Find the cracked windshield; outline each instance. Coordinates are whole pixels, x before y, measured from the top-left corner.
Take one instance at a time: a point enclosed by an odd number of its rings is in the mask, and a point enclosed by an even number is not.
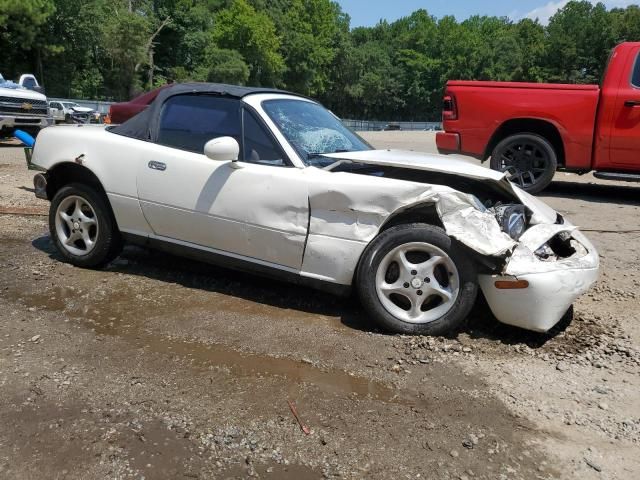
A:
[[[323,167],[335,163],[336,159],[322,156],[326,154],[355,151],[369,150],[373,148],[361,138],[342,124],[337,117],[320,105],[311,102],[299,100],[272,100],[263,102],[263,108],[289,142],[296,150],[307,166]]]

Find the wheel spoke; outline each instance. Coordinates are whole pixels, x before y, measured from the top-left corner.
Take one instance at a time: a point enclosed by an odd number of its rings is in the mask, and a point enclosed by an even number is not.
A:
[[[410,275],[411,270],[413,269],[413,265],[409,262],[406,256],[406,251],[402,250],[398,250],[394,257],[394,259],[398,264],[401,270],[404,269],[404,275]],[[401,275],[402,277],[402,272]]]
[[[75,217],[79,217],[82,215],[83,215],[81,210],[82,204],[80,199],[78,198],[76,198],[74,205],[74,209],[73,216]]]
[[[422,312],[422,306],[426,297],[419,296],[413,291],[408,295],[405,296],[411,301],[411,307],[407,314],[413,319],[416,319],[421,316]]]
[[[440,296],[443,300],[444,301],[450,301],[453,297],[453,293],[446,288],[442,287],[436,280],[430,286],[431,292],[436,295]]]
[[[79,236],[77,232],[72,232],[64,241],[65,244],[72,247],[79,238]]]
[[[82,211],[80,211],[78,216],[81,223],[88,226],[97,224],[96,223],[96,219],[91,217],[86,216]]]
[[[70,232],[73,228],[73,222],[71,217],[65,212],[61,211],[59,214],[60,218],[65,222],[68,227]]]
[[[397,282],[393,284],[384,283],[379,287],[388,298],[393,294],[399,294],[407,297],[406,290],[401,282]]]
[[[422,277],[424,278],[433,276],[434,268],[444,260],[444,257],[440,256],[434,255],[426,261],[418,265],[419,270]]]
[[[82,240],[83,240],[87,249],[90,249],[94,244],[94,240],[91,239],[88,230],[83,229],[81,233]]]

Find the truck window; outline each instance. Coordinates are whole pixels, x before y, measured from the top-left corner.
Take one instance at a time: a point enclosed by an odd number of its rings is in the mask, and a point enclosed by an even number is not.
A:
[[[36,86],[36,80],[30,77],[26,77],[23,82],[23,86],[28,89],[31,89]]]
[[[180,95],[172,97],[166,101],[162,108],[157,143],[171,147],[198,153],[203,153],[205,143],[214,138],[225,136],[234,137],[240,144],[241,136],[240,106],[237,100],[204,95]]]
[[[640,88],[640,53],[639,53],[636,59],[633,73],[631,82],[633,86],[638,87]]]

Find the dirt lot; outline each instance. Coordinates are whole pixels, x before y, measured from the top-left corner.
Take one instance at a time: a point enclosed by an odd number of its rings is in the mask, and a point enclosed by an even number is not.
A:
[[[453,339],[391,336],[375,331],[355,300],[342,300],[316,292],[128,246],[121,257],[101,271],[81,270],[62,263],[50,244],[45,216],[25,214],[43,212],[49,205],[33,196],[21,149],[6,143],[0,146],[0,209],[22,207],[23,215],[0,215],[0,478],[15,479],[168,479],[243,478],[303,479],[326,478],[543,479],[640,479],[640,355],[639,296],[640,186],[595,181],[592,177],[560,174],[542,198],[590,233],[602,256],[602,277],[595,288],[575,304],[575,319],[544,336],[499,325],[481,304],[474,311],[467,328]],[[434,151],[432,133],[382,132],[366,135],[377,146]],[[303,433],[287,402],[292,401],[310,434]]]

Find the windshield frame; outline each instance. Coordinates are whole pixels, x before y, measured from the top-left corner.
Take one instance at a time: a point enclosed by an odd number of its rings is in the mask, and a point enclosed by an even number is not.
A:
[[[342,128],[360,142],[368,148],[360,150],[352,150],[355,151],[375,150],[373,146],[354,131],[343,123],[339,117],[319,103],[307,98],[298,97],[292,96],[284,96],[277,98],[271,98],[265,99],[260,102],[261,109],[277,130],[295,152],[305,167],[313,166],[322,168],[336,162],[336,158],[326,157],[320,161],[316,159],[322,158],[324,154],[337,153],[340,152],[327,152],[325,153],[307,152],[299,146],[293,143],[283,130],[281,129],[278,121],[272,115],[268,109],[270,103],[296,102],[309,103],[324,110],[337,121]]]

